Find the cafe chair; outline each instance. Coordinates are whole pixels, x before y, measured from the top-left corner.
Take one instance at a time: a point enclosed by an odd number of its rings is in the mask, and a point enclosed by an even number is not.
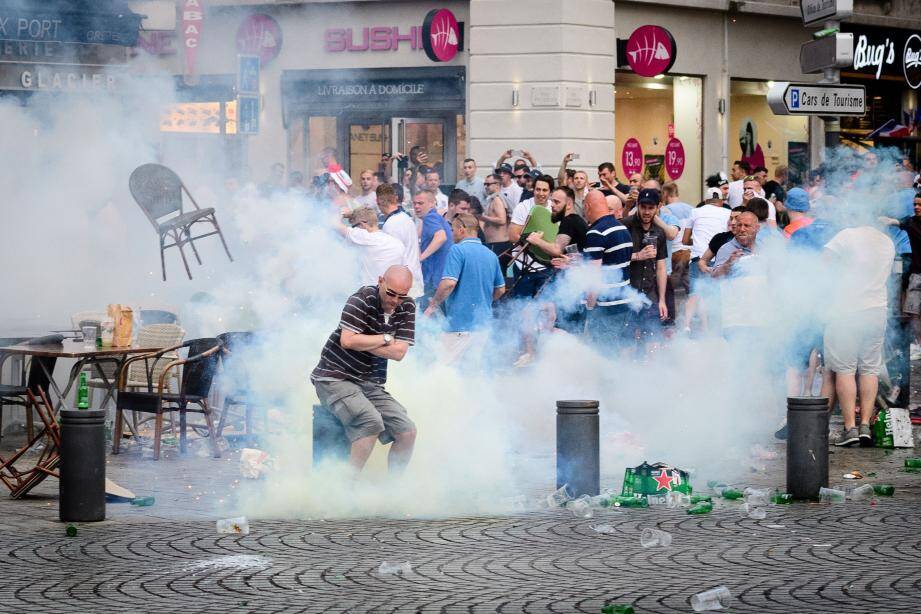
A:
[[[129,358],[124,364],[119,374],[113,442],[113,454],[118,454],[123,431],[125,410],[155,414],[154,441],[154,459],[159,460],[163,420],[163,414],[178,410],[180,418],[180,452],[184,454],[186,447],[186,412],[203,413],[207,425],[214,457],[219,459],[221,455],[208,398],[220,356],[221,344],[217,338],[201,338],[187,341],[181,344],[158,351]],[[134,364],[142,361],[145,365],[146,390],[128,390],[128,375]],[[154,368],[165,355],[187,349],[187,359],[178,358],[167,362],[154,380]],[[180,367],[182,371],[178,393],[169,393],[166,383],[172,372]]]
[[[200,208],[176,173],[163,165],[148,163],[135,169],[129,177],[129,187],[131,194],[159,235],[162,277],[166,282],[165,249],[177,246],[190,281],[192,276],[183,248],[187,244],[191,247],[197,261],[201,266],[202,262],[193,240],[218,235],[226,253],[232,263],[233,260],[216,218],[214,208]],[[210,224],[214,229],[193,237],[191,227],[196,224]],[[195,208],[191,211],[183,211],[183,192]]]
[[[27,394],[31,391],[36,396],[41,391],[47,390],[50,382],[41,365],[43,360],[48,373],[53,373],[57,358],[39,357],[32,357],[27,370],[20,377],[20,381],[8,384],[0,384],[0,439],[2,439],[3,422],[2,422],[4,405],[24,407],[25,413],[27,437],[31,440],[34,432],[34,415],[33,410],[38,410]],[[2,369],[4,358],[0,363],[0,369]]]
[[[142,326],[146,326],[156,324],[180,324],[178,312],[171,308],[159,308],[155,309],[142,307],[139,311],[138,319]]]
[[[251,371],[247,363],[248,351],[255,339],[254,332],[229,332],[216,336],[222,342],[220,383],[219,388],[222,394],[222,407],[217,429],[218,437],[223,436],[223,430],[226,424],[230,408],[236,406],[243,408],[244,436],[248,440],[253,438],[252,419],[253,412],[258,408],[251,392]],[[267,416],[263,411],[263,421]]]

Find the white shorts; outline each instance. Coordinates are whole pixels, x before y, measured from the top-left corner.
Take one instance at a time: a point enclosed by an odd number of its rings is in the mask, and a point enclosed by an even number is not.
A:
[[[882,353],[886,331],[887,313],[885,307],[863,311],[830,321],[825,328],[824,341],[824,357],[827,368],[836,373],[867,375],[880,375],[883,366]]]

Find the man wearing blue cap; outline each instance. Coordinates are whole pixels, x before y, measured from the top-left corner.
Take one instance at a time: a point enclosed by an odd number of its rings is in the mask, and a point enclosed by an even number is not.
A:
[[[785,237],[789,238],[799,230],[812,224],[815,220],[807,215],[810,207],[808,195],[806,191],[801,188],[796,187],[791,189],[787,194],[785,204],[789,216],[790,222],[783,230]]]

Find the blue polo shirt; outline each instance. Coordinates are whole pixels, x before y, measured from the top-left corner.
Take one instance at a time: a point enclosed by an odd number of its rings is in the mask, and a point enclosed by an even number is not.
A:
[[[421,262],[424,286],[428,296],[433,295],[442,276],[447,258],[452,246],[452,231],[450,223],[435,210],[434,206],[427,215],[423,217],[420,249],[420,253],[424,252],[431,243],[437,231],[444,230],[447,239],[437,251]]]
[[[587,233],[584,255],[591,260],[602,260],[602,281],[603,287],[597,298],[598,307],[617,308],[626,308],[629,301],[626,289],[630,284],[630,266],[633,244],[630,233],[623,224],[612,215],[606,215],[596,220]]]
[[[505,280],[498,258],[494,252],[483,245],[478,238],[466,238],[450,248],[442,279],[456,280],[457,284],[445,302],[447,316],[446,331],[451,332],[464,332],[479,329],[489,325],[493,315],[492,305],[494,289],[505,286]]]

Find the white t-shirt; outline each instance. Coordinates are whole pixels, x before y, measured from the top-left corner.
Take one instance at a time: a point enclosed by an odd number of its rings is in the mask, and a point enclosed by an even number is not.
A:
[[[729,182],[728,187],[727,204],[732,208],[742,205],[744,186],[744,180],[737,180],[735,181]]]
[[[443,215],[448,209],[448,197],[439,190],[436,193],[436,209],[438,213]]]
[[[511,184],[507,187],[500,187],[500,192],[513,207],[521,200],[523,189],[513,180]]]
[[[535,199],[532,197],[515,205],[511,217],[510,223],[522,226],[526,224],[527,220],[532,208],[536,205]],[[548,200],[548,203],[544,207],[549,211],[551,211],[551,207]]]
[[[420,261],[420,253],[418,237],[415,223],[405,211],[400,211],[387,218],[382,227],[383,232],[399,240],[403,247],[402,264],[408,267],[413,277],[413,284],[409,294],[413,299],[424,295],[424,287]]]
[[[895,249],[892,240],[878,229],[868,226],[863,226],[841,230],[824,247],[834,254],[838,270],[835,281],[835,294],[829,305],[830,314],[837,317],[870,309],[887,307],[887,284],[890,277],[895,256]]]
[[[348,240],[360,247],[361,273],[361,281],[363,285],[376,285],[379,279],[390,266],[403,264],[403,244],[397,239],[382,231],[372,232],[359,228],[350,228],[347,235]]]
[[[731,211],[722,207],[707,204],[696,208],[692,211],[687,223],[687,228],[691,229],[692,242],[691,253],[692,258],[698,258],[706,252],[710,241],[715,234],[726,231]]]
[[[376,192],[373,191],[366,195],[359,195],[354,199],[360,206],[377,208],[377,201]]]

